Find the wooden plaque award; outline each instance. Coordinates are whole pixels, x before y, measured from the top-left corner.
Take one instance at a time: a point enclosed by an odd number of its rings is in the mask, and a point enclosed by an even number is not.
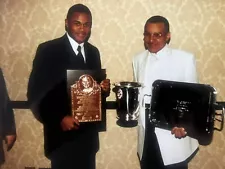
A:
[[[105,73],[100,74],[92,71],[85,71],[81,70],[79,71],[71,70],[68,72],[67,70],[67,85],[69,92],[68,92],[71,99],[71,112],[73,117],[74,115],[74,118],[78,119],[79,122],[92,122],[101,121],[102,119],[102,98],[100,83],[101,79],[105,77]],[[96,77],[99,76],[101,77]]]

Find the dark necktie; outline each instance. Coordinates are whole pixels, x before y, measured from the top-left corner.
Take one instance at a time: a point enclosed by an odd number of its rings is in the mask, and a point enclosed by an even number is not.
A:
[[[85,64],[84,58],[81,52],[81,46],[78,46],[77,50],[78,52],[77,57],[79,61],[81,64]]]

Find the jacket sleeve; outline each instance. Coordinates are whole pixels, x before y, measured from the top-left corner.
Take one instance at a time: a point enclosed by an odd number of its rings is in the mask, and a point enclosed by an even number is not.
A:
[[[63,112],[65,112],[64,108],[67,103],[63,97],[67,98],[66,97],[66,92],[62,91],[62,83],[63,79],[61,79],[61,75],[59,74],[59,70],[55,68],[51,62],[55,60],[51,60],[51,54],[46,50],[46,46],[40,45],[37,49],[36,55],[33,62],[33,68],[31,72],[28,84],[27,96],[30,106],[31,110],[36,118],[41,122],[47,125],[52,126],[59,126],[62,119],[65,115]]]
[[[13,135],[16,134],[16,127],[15,122],[13,109],[11,105],[11,102],[9,98],[5,82],[2,71],[0,69],[0,80],[2,91],[3,96],[2,97],[3,99],[1,104],[3,104],[2,107],[3,107],[2,111],[3,115],[3,136],[9,135]]]

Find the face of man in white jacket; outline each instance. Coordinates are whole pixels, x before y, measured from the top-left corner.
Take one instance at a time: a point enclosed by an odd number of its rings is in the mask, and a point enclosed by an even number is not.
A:
[[[166,30],[165,25],[165,24],[161,22],[155,23],[149,23],[147,22],[144,29],[144,44],[146,48],[147,49],[152,53],[157,53],[159,51],[169,42],[170,38],[170,32]]]

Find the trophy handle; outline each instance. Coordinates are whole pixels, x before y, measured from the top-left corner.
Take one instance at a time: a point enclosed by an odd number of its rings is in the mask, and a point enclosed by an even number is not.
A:
[[[129,95],[128,88],[126,88],[126,102],[127,112],[130,116],[131,115],[129,109]]]
[[[132,117],[132,120],[137,120],[138,119],[139,111],[139,107],[140,109],[139,103],[136,109],[135,107],[135,112],[130,112],[129,104],[130,106],[129,99],[129,93],[128,89],[130,88],[126,88],[126,106],[128,115],[127,118]]]
[[[223,106],[218,104],[214,104],[215,108],[215,110],[220,110],[223,112],[219,113],[215,112],[215,116],[220,116],[222,118],[219,118],[215,117],[214,120],[215,121],[221,122],[220,123],[220,128],[215,128],[214,126],[214,130],[221,131],[223,130],[224,124],[224,112],[225,110]]]

